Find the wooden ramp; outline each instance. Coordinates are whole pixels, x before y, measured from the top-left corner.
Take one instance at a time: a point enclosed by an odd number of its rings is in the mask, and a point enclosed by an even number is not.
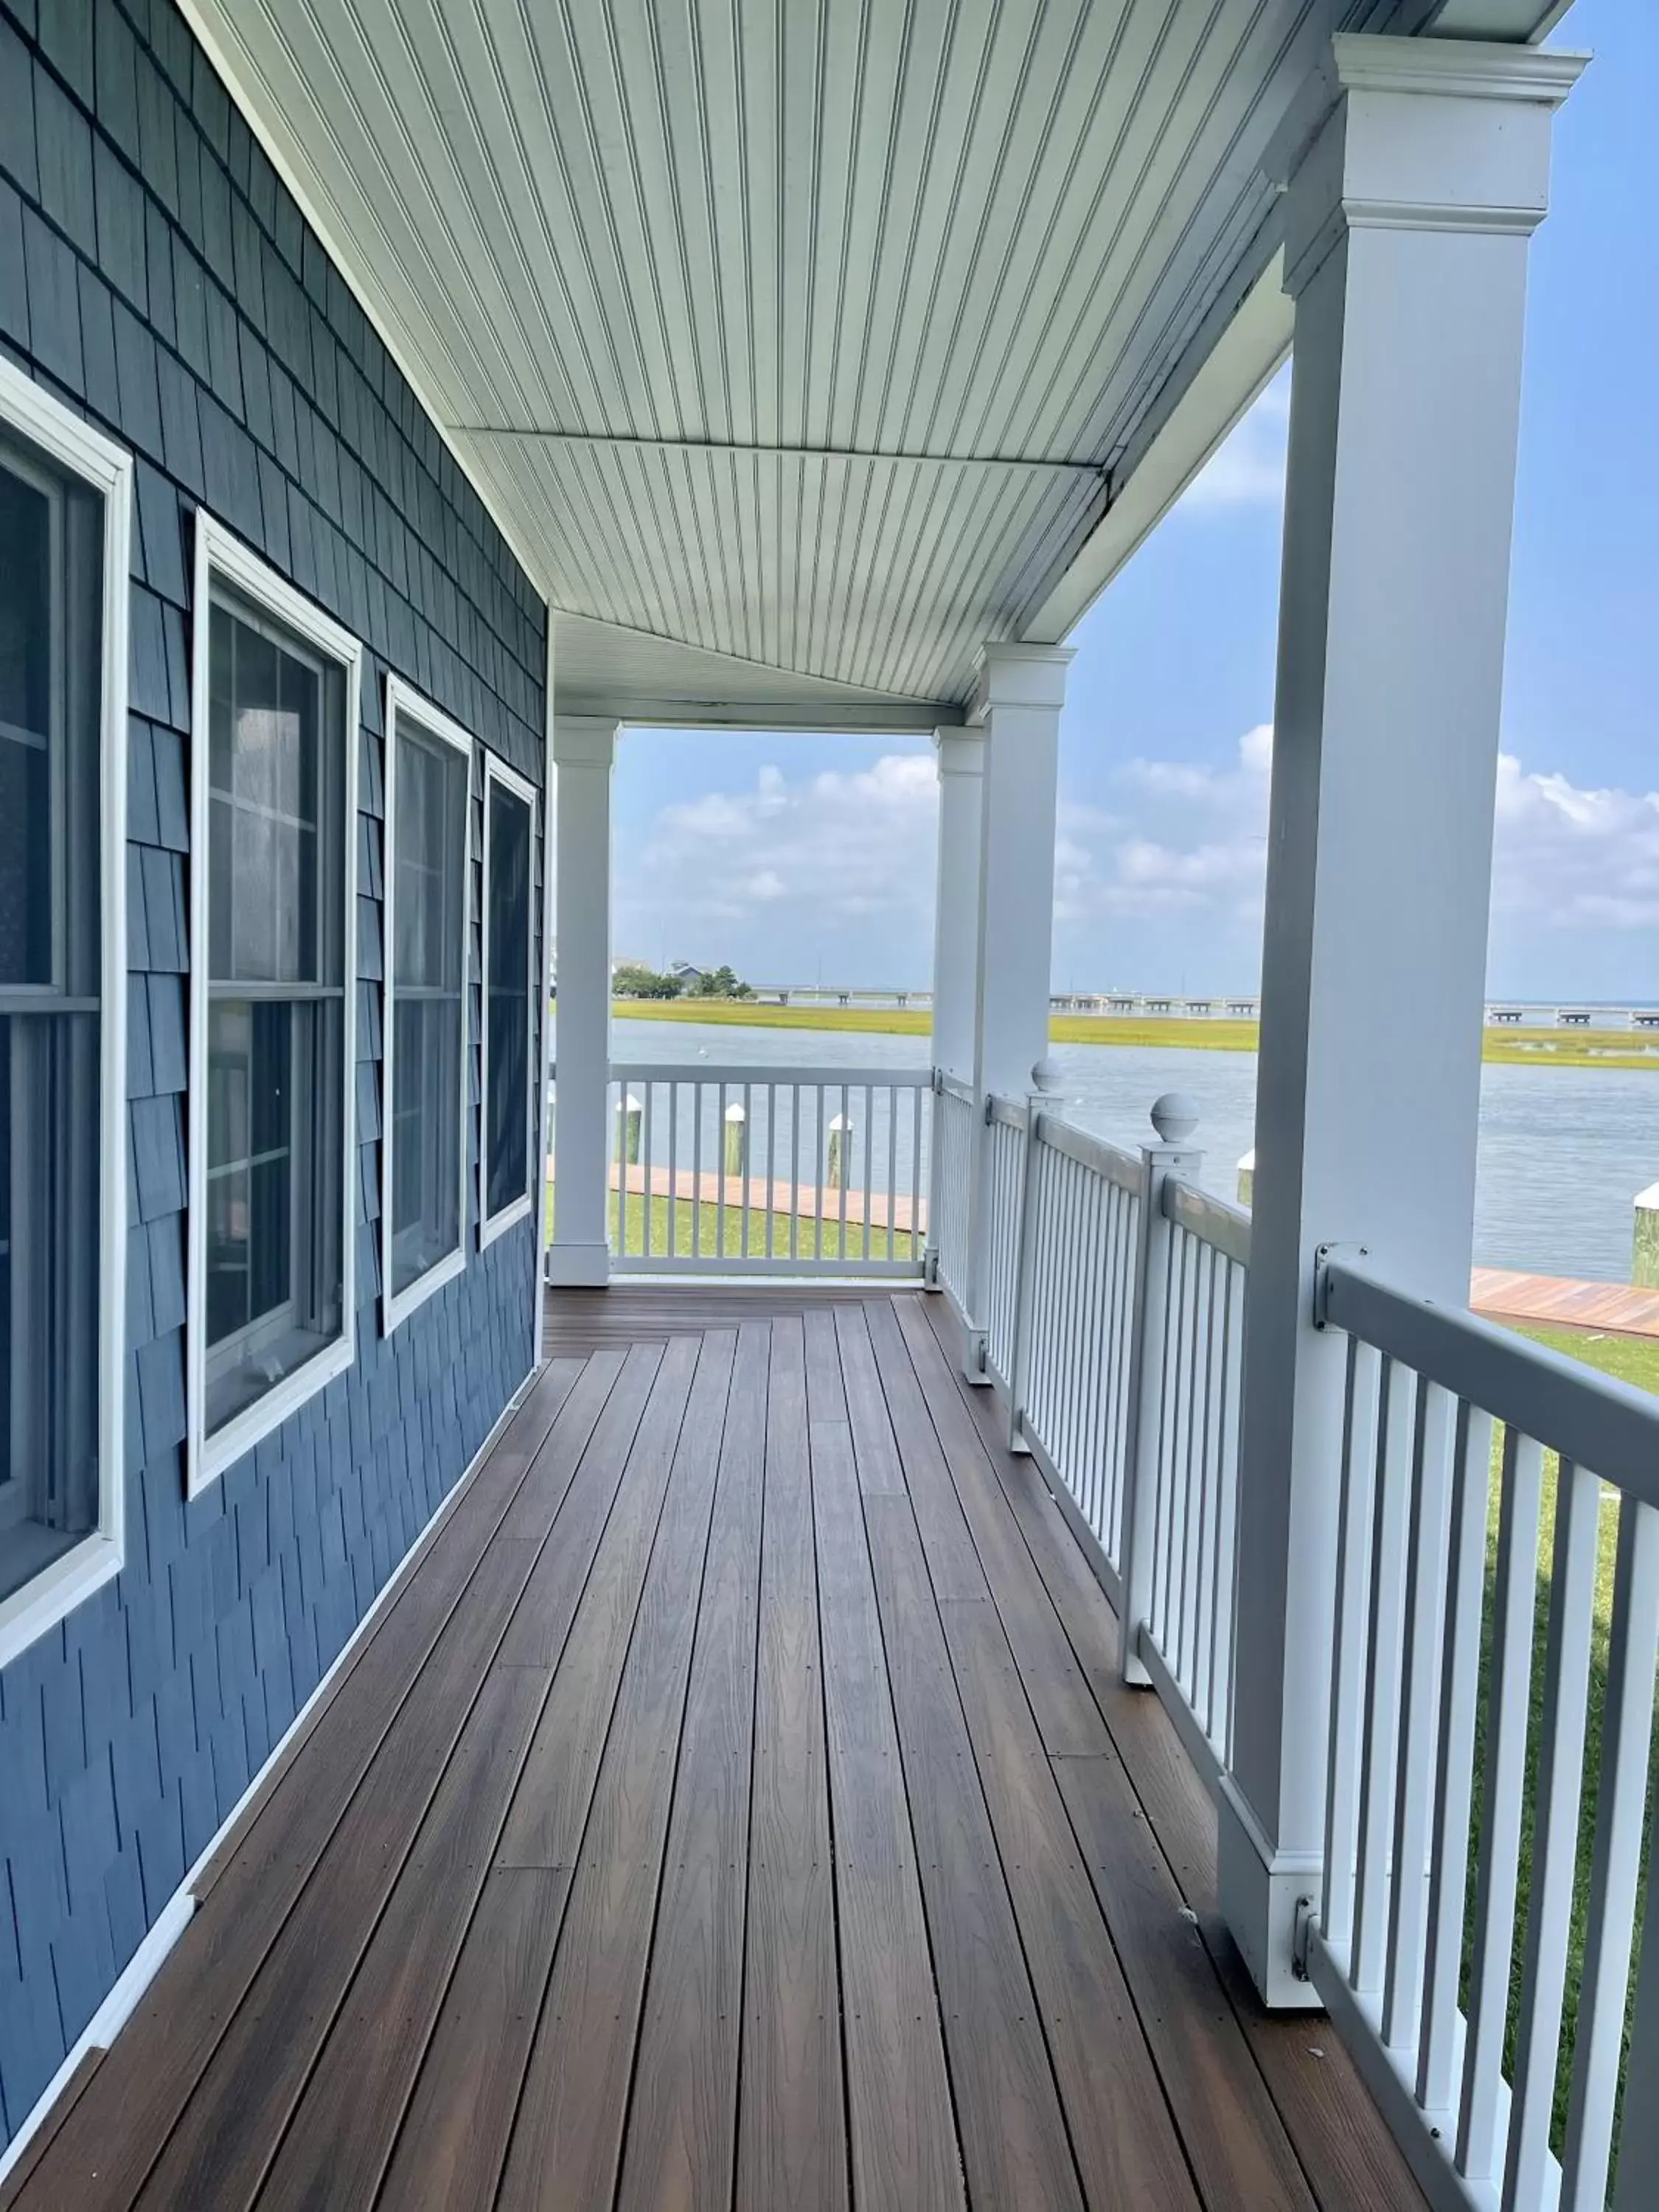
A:
[[[247,2208],[397,2208],[925,2212],[972,2207],[1105,2212],[1398,2212],[1421,2201],[1327,2023],[1262,2015],[1216,1915],[1213,1814],[1157,1703],[1117,1684],[1113,1616],[1033,1465],[1000,1449],[992,1406],[952,1373],[924,1297],[720,1301],[688,1291],[673,1331],[552,1359],[262,1805],[212,1871],[197,1914],[125,2031],[78,2081],[9,2200],[41,2212],[247,2212]]]

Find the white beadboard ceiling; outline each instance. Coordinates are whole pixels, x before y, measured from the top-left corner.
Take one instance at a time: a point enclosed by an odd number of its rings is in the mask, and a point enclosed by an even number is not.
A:
[[[1425,30],[1466,0],[187,0],[188,14],[554,607],[559,705],[645,720],[778,718],[921,720],[966,698],[980,642],[1022,635],[1120,489],[1112,475],[1191,369],[1185,350],[1260,274],[1273,247],[1273,198],[1257,164],[1287,102],[1334,27]],[[1534,35],[1544,0],[1480,0],[1482,31]]]

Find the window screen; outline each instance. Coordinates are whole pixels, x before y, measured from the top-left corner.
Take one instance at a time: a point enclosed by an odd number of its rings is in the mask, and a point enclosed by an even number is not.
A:
[[[0,432],[0,1601],[99,1526],[99,1284],[101,1017],[100,722],[102,646],[103,497],[10,435]]]
[[[390,1122],[390,1291],[395,1298],[460,1249],[463,1228],[461,1188],[469,757],[399,712],[394,720]]]
[[[345,683],[343,672],[236,596],[215,586],[209,647],[208,989],[206,1249],[206,1427],[211,1434],[340,1334],[343,1326],[343,933]]]
[[[532,1086],[530,1075],[532,810],[528,802],[504,782],[493,777],[489,782],[486,826],[486,931],[484,1121],[485,1218],[494,1218],[528,1194],[530,1184]]]

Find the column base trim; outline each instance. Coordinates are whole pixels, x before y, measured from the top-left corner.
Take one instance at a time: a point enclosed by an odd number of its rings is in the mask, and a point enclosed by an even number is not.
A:
[[[561,1243],[555,1237],[546,1250],[546,1281],[550,1287],[606,1288],[610,1280],[611,1255],[608,1243]]]
[[[1311,1981],[1294,1964],[1298,1909],[1306,1899],[1311,1910],[1317,1907],[1322,1876],[1322,1853],[1279,1851],[1270,1846],[1254,1814],[1231,1775],[1223,1774],[1217,1794],[1218,1903],[1263,2003],[1273,2009],[1322,2010],[1322,2001]]]

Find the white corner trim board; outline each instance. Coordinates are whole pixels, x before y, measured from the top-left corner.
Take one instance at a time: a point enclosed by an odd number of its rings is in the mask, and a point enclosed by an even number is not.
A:
[[[475,747],[471,734],[395,673],[387,672],[385,684],[383,896],[383,1015],[380,1229],[382,1334],[386,1336],[442,1286],[465,1272],[466,1263],[469,1171],[468,1126],[471,1107],[468,952],[470,935]],[[394,1292],[392,1237],[394,1030],[396,1018],[396,881],[398,767],[398,723],[404,717],[425,736],[461,754],[467,769],[460,911],[461,1037],[459,1055],[458,1231],[456,1246],[402,1291]]]
[[[197,1910],[196,1890],[206,1869],[223,1850],[257,1803],[270,1776],[280,1768],[339,1679],[356,1658],[403,1589],[542,1373],[538,1357],[464,1471],[423,1526],[356,1626],[236,1802],[185,1874],[103,2001],[0,2155],[0,2187],[20,2161],[89,2052],[106,2051],[138,2005]]]
[[[248,601],[342,669],[345,678],[342,862],[342,935],[341,1328],[337,1336],[210,1436],[206,1430],[206,1351],[208,1118],[204,1111],[190,1115],[187,1165],[187,1314],[186,1327],[187,1493],[193,1498],[355,1360],[355,1240],[357,1187],[356,1084],[358,805],[362,644],[201,507],[196,523],[191,651],[191,842],[188,1097],[206,1098],[209,1045],[210,646],[211,624],[206,618],[215,578],[222,578]]]
[[[126,1188],[127,934],[126,860],[130,564],[134,465],[131,455],[71,412],[9,361],[0,356],[0,420],[104,496],[99,763],[100,829],[120,824],[122,834],[100,836],[100,1138],[104,1188],[100,1194],[98,1351],[99,1528],[0,1604],[0,1666],[10,1660],[119,1571],[125,1561]]]

